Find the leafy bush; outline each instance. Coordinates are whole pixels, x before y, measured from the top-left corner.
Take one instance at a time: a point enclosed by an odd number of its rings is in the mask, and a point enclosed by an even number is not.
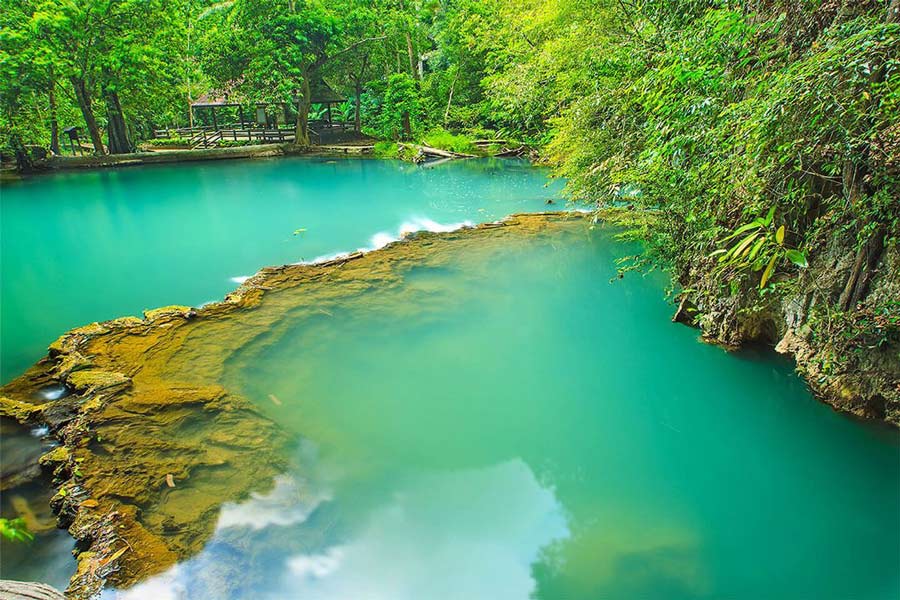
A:
[[[396,142],[384,141],[379,141],[374,144],[373,153],[374,156],[380,158],[397,158],[399,151],[398,145]]]
[[[465,135],[459,134],[454,134],[441,128],[437,128],[432,130],[425,135],[423,140],[426,145],[436,148],[459,153],[466,153],[470,154],[477,153],[478,149],[474,144],[472,139]]]
[[[381,96],[377,88],[370,89],[366,101],[367,115],[370,125],[365,132],[378,138],[391,140],[414,139],[424,126],[424,115],[421,96],[415,81],[407,73],[391,74]]]
[[[225,148],[232,147],[242,147],[252,145],[257,142],[250,140],[226,140],[224,139],[217,142],[217,146]]]

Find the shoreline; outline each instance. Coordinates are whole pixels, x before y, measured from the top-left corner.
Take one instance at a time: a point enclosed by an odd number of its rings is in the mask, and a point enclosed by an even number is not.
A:
[[[113,155],[55,156],[35,161],[33,171],[29,173],[19,173],[13,168],[4,168],[0,178],[0,182],[10,182],[50,173],[65,171],[89,170],[171,163],[282,157],[283,156],[339,156],[370,157],[372,146],[330,145],[303,147],[288,143],[280,143],[226,148],[220,148],[148,151]]]

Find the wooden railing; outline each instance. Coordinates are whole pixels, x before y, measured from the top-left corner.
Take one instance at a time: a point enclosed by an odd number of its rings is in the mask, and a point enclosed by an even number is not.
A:
[[[154,138],[169,138],[177,136],[185,139],[185,146],[192,148],[208,148],[220,145],[220,142],[232,142],[245,141],[251,143],[281,143],[294,141],[294,129],[255,127],[246,124],[242,127],[240,123],[225,125],[217,129],[210,126],[201,126],[190,128],[168,128],[154,129]],[[354,123],[344,122],[311,121],[308,126],[308,130],[311,143],[318,144],[331,133],[350,131],[354,129]]]

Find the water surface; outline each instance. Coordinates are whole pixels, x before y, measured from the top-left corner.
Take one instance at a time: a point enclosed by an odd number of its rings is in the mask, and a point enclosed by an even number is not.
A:
[[[286,264],[384,243],[402,230],[433,229],[462,223],[491,221],[512,213],[544,210],[546,200],[558,198],[561,184],[547,180],[547,172],[521,160],[495,159],[454,161],[426,169],[394,160],[279,158],[270,160],[224,161],[77,172],[37,177],[0,187],[0,382],[10,381],[43,355],[48,344],[70,328],[171,304],[198,305],[218,299],[263,266]]]
[[[56,518],[51,510],[49,502],[55,491],[51,486],[49,473],[34,478],[33,472],[37,470],[37,460],[44,453],[52,449],[56,444],[46,437],[47,429],[40,427],[25,427],[3,416],[0,420],[0,476],[11,484],[0,493],[0,516],[7,518],[24,517],[26,526],[35,537],[33,541],[25,543],[0,538],[0,579],[28,580],[36,579],[64,590],[69,579],[75,573],[75,562],[70,554],[75,544],[68,532],[56,528]]]
[[[271,492],[223,505],[215,535],[200,554],[129,590],[107,592],[109,598],[328,599],[630,599],[639,598],[894,599],[900,596],[900,445],[896,431],[870,426],[836,413],[813,398],[787,362],[767,353],[730,354],[697,341],[697,332],[670,322],[661,277],[630,276],[614,283],[614,259],[629,251],[606,230],[582,228],[552,235],[534,235],[522,243],[473,247],[440,267],[410,266],[402,284],[364,292],[362,297],[291,316],[232,355],[220,383],[254,401],[293,436],[289,470],[278,477]]]

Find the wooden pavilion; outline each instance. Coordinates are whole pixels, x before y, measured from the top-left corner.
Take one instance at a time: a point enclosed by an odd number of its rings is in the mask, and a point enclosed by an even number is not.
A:
[[[278,124],[296,124],[296,109],[299,98],[295,95],[288,101],[266,103],[262,102],[248,102],[243,100],[240,94],[227,90],[235,88],[237,84],[232,84],[223,91],[211,92],[203,95],[190,105],[195,121],[202,114],[198,111],[208,111],[212,121],[212,130],[216,131],[220,130],[220,110],[227,108],[237,108],[238,122],[226,124],[228,129],[238,128],[243,129],[263,127],[269,129],[277,128]],[[346,101],[324,79],[320,78],[311,84],[311,104],[317,104],[326,106],[326,118],[323,124],[334,125],[332,114],[332,106]],[[254,112],[249,115],[244,110],[253,106]]]

